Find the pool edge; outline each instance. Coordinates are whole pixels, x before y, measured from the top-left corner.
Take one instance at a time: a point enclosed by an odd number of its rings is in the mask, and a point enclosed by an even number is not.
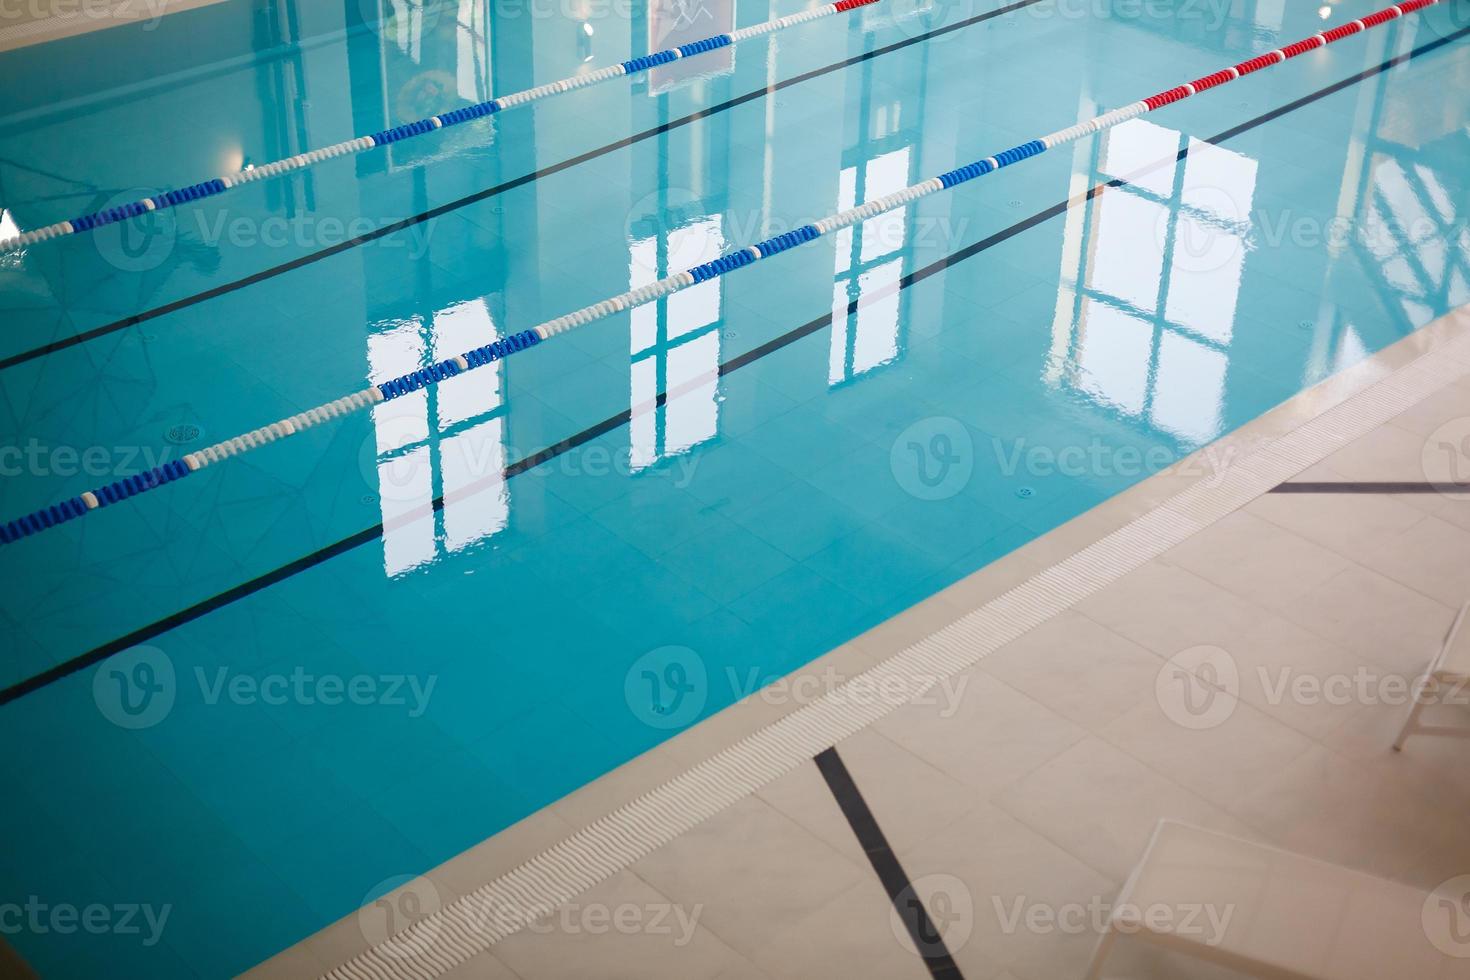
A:
[[[1021,586],[1033,586],[1050,571],[1053,585],[1068,578],[1057,566],[1116,533],[1151,517],[1159,527],[1187,538],[1341,447],[1350,428],[1390,417],[1470,373],[1470,308],[1469,304],[1447,314],[1365,360],[1304,391],[1219,440],[895,616],[790,675],[816,679],[816,690],[895,660],[915,645]],[[616,811],[654,791],[669,791],[670,782],[812,705],[796,698],[764,699],[758,695],[739,702],[428,872],[423,878],[446,906],[460,897],[493,884],[534,858],[542,866],[562,860],[577,832],[623,819]],[[250,978],[293,977],[332,971],[335,976],[368,975],[339,967],[372,947],[353,913],[246,973]],[[1150,557],[1175,543],[1171,536],[1151,542],[1127,541],[1124,546]],[[1063,594],[1042,621],[1078,601]],[[441,975],[415,958],[410,975]],[[1100,573],[1115,580],[1131,568],[1116,564]],[[622,826],[621,833],[638,836],[642,828]],[[1244,474],[1233,487],[1231,474]],[[761,781],[736,798],[753,793]],[[661,844],[650,836],[649,850]]]

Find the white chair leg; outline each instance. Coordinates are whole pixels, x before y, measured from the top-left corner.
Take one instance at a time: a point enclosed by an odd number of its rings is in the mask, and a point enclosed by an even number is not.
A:
[[[1096,946],[1084,980],[1100,980],[1104,962],[1117,936],[1110,921]]]
[[[1394,751],[1401,751],[1408,737],[1416,731],[1419,717],[1427,703],[1427,697],[1438,690],[1437,682],[1432,674],[1423,677],[1416,690],[1414,704],[1393,746]]]

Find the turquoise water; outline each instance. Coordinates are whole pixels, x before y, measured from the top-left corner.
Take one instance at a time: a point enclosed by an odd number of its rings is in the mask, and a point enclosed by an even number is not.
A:
[[[1457,0],[872,221],[376,410],[334,423],[0,551],[5,806],[0,809],[0,933],[45,976],[215,977],[247,968],[694,723],[1470,299],[1469,55],[1463,41],[1430,47],[1470,24],[1470,4]],[[0,256],[0,514],[6,518],[418,367],[1376,9],[1374,2],[1110,4],[1044,0],[960,27],[993,6],[874,7],[380,150],[242,188],[166,215]],[[0,229],[29,228],[800,9],[799,3],[661,7],[463,2],[381,18],[377,6],[224,2],[0,55]],[[51,911],[95,906],[137,929],[63,930]],[[386,236],[371,230],[433,212]]]

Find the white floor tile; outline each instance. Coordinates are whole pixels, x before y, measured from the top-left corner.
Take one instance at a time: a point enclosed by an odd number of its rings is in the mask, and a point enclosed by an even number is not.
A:
[[[1091,730],[1105,725],[1153,694],[1156,675],[1163,664],[1162,658],[1080,614],[1065,612],[982,660],[978,667],[1065,718]]]
[[[621,872],[493,947],[494,958],[509,966],[521,980],[571,980],[593,976],[610,980],[639,980],[697,978],[715,979],[742,959],[704,926],[700,904],[681,902],[663,894],[630,872]],[[464,977],[498,976],[467,971]]]
[[[1371,570],[1352,566],[1304,596],[1281,615],[1377,664],[1393,669],[1409,671],[1421,669],[1433,649],[1440,643],[1454,616],[1452,608]]]
[[[701,924],[741,953],[759,962],[759,951],[769,937],[791,919],[826,904],[853,886],[861,876],[872,874],[870,867],[856,865],[845,855],[763,801],[752,797],[737,803],[635,863],[632,871],[672,899],[686,906],[702,908]]]
[[[1160,819],[1173,819],[1238,836],[1252,836],[1249,828],[1240,821],[1098,738],[1088,737],[1020,781],[998,797],[995,804],[1029,827],[1112,879],[1125,880],[1144,851]]]
[[[1205,714],[1211,722],[1222,717],[1213,727],[1190,728],[1171,719],[1158,701],[1149,701],[1102,730],[1101,737],[1151,768],[1202,797],[1232,812],[1243,794],[1249,793],[1313,746],[1311,740],[1224,692],[1214,694],[1226,710],[1221,715]]]
[[[1188,647],[1206,644],[1223,645],[1263,616],[1263,609],[1181,568],[1153,560],[1075,606],[1075,610],[1166,658]]]
[[[1329,549],[1287,531],[1245,511],[1236,512],[1165,553],[1162,561],[1185,569],[1241,597],[1273,609],[1280,608],[1333,577],[1347,566],[1348,560]]]
[[[939,703],[905,706],[877,722],[874,728],[919,758],[989,797],[1039,766],[1085,736],[1084,730],[1037,702],[987,674],[973,669],[962,673],[952,709]]]

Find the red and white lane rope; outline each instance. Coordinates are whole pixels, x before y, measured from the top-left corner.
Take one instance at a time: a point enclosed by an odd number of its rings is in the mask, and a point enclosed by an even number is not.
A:
[[[0,239],[0,255],[46,240],[78,233],[157,210],[220,194],[234,186],[302,169],[331,158],[363,152],[398,141],[494,114],[503,110],[625,76],[634,75],[668,63],[878,2],[874,0],[842,0],[805,11],[632,59],[622,63],[448,111],[416,121],[170,191]]]
[[[123,499],[190,475],[205,467],[334,418],[359,411],[504,358],[578,327],[660,298],[905,205],[917,199],[947,189],[1157,109],[1430,6],[1440,0],[1410,0],[1302,40],[961,167],[674,275],[543,323],[519,333],[190,454],[142,474],[109,484],[0,526],[0,544],[6,544]]]

